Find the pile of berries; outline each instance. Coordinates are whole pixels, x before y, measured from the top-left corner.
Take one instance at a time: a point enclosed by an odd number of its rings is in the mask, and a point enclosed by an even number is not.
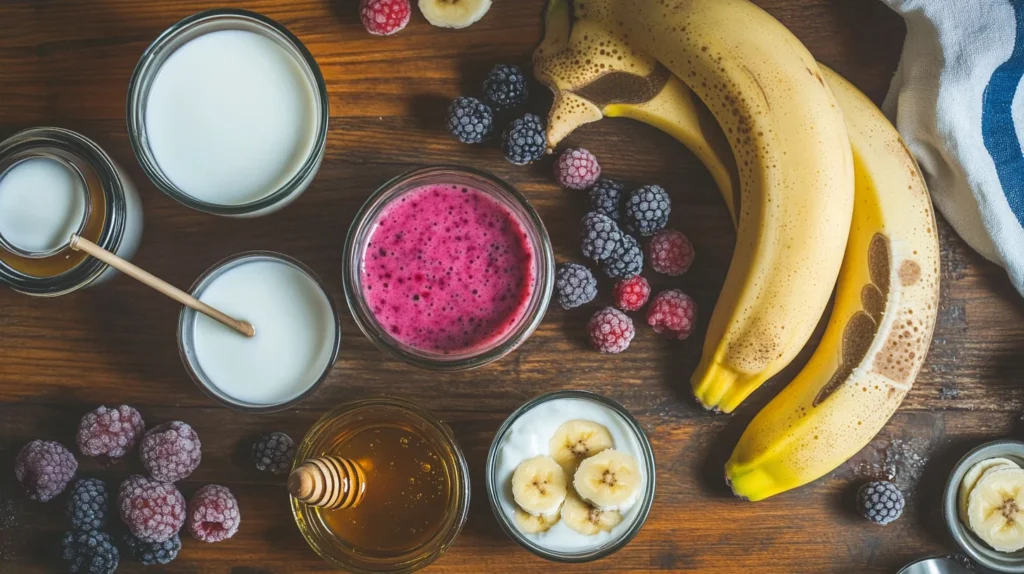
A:
[[[506,119],[507,125],[500,135],[501,144],[506,160],[517,165],[525,165],[538,160],[547,152],[546,124],[540,116],[530,113],[513,116],[526,103],[529,93],[526,76],[519,67],[512,65],[496,65],[489,73],[483,82],[482,99],[465,96],[455,99],[448,108],[446,123],[449,132],[462,143],[475,144],[487,141],[495,134],[495,121],[500,116],[513,115]]]
[[[625,313],[641,311],[647,304],[652,292],[649,282],[642,275],[645,259],[654,271],[669,276],[680,276],[693,264],[695,250],[687,237],[679,231],[667,228],[672,203],[665,189],[657,185],[645,185],[626,194],[626,185],[602,175],[602,169],[595,155],[584,148],[568,148],[555,161],[555,178],[565,189],[585,191],[587,212],[580,224],[581,252],[585,258],[594,262],[603,275],[615,281],[612,291],[614,306],[602,308],[592,316],[587,327],[592,345],[602,353],[619,353],[627,349],[635,334],[633,320]],[[646,320],[655,332],[672,339],[685,339],[692,333],[696,320],[696,302],[679,289],[668,289],[656,294],[647,309]],[[597,295],[597,280],[589,268],[577,263],[563,263],[557,267],[555,288],[557,301],[564,309],[571,309],[593,301]]]
[[[187,478],[197,467],[201,459],[201,443],[194,429],[180,420],[164,423],[145,432],[145,424],[139,412],[130,406],[123,405],[116,408],[100,407],[82,417],[77,432],[77,444],[82,455],[96,458],[102,465],[111,465],[130,454],[137,443],[142,466],[149,475],[131,475],[117,488],[116,509],[128,532],[116,539],[104,529],[115,526],[110,516],[112,500],[104,481],[94,478],[80,478],[71,486],[65,507],[71,529],[61,537],[60,554],[69,573],[108,574],[115,571],[123,553],[145,564],[167,564],[175,559],[181,547],[179,532],[186,525],[194,539],[209,542],[218,542],[234,535],[240,523],[238,504],[231,492],[221,485],[203,486],[188,503],[173,482]],[[58,442],[34,440],[22,447],[15,461],[15,474],[30,499],[46,502],[61,494],[73,480],[78,469],[78,463],[73,453]],[[275,440],[266,442],[262,460],[266,468],[275,472],[290,465],[295,445],[287,435],[276,433]]]

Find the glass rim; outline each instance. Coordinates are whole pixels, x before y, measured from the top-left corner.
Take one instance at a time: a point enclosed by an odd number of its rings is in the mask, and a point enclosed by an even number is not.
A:
[[[465,455],[450,427],[431,411],[411,401],[385,395],[349,401],[330,410],[317,420],[297,445],[292,470],[296,468],[312,454],[313,441],[325,427],[342,415],[364,408],[378,406],[400,408],[423,420],[439,433],[454,455],[455,468],[461,487],[457,492],[461,497],[457,500],[451,530],[446,531],[437,547],[414,563],[403,563],[399,568],[383,571],[392,574],[400,574],[415,571],[430,565],[446,553],[459,537],[468,518],[471,505],[472,493],[470,471]],[[293,516],[303,537],[316,553],[329,563],[359,574],[372,574],[379,571],[359,568],[349,564],[343,564],[336,558],[324,552],[317,541],[313,540],[299,521],[299,515],[295,508],[302,503],[289,495],[290,506],[293,510]]]
[[[267,250],[252,250],[239,253],[223,258],[212,265],[201,274],[186,291],[193,296],[204,288],[223,271],[242,264],[245,259],[268,259],[287,264],[303,273],[314,282],[327,300],[333,318],[334,336],[331,352],[321,374],[301,393],[284,402],[269,404],[253,404],[229,399],[226,393],[218,392],[215,385],[203,374],[196,361],[190,358],[189,350],[194,351],[192,337],[186,337],[186,331],[198,316],[198,312],[184,305],[180,311],[176,336],[179,356],[187,373],[195,384],[207,395],[230,409],[245,413],[260,414],[278,412],[291,407],[313,394],[325,381],[333,369],[339,356],[342,332],[340,319],[337,308],[324,283],[314,271],[297,259],[281,253]]]
[[[163,31],[144,51],[134,69],[129,84],[126,102],[129,143],[142,169],[153,184],[163,193],[187,207],[210,214],[224,216],[242,216],[254,214],[283,202],[318,168],[325,152],[329,120],[329,97],[325,81],[319,66],[312,54],[301,40],[280,23],[257,12],[232,8],[219,8],[199,12],[180,20]],[[281,35],[300,56],[299,62],[307,67],[313,78],[313,87],[320,105],[316,132],[310,152],[291,178],[274,191],[248,203],[233,205],[218,204],[201,200],[184,192],[167,177],[156,163],[147,157],[149,146],[143,144],[144,120],[140,121],[138,109],[143,106],[151,84],[144,81],[157,75],[167,57],[154,64],[159,56],[164,55],[174,40],[193,26],[212,19],[222,19],[253,23],[264,30]],[[165,55],[170,55],[179,45]]]
[[[582,390],[560,390],[541,394],[529,400],[511,413],[496,432],[489,449],[485,465],[485,484],[491,510],[504,533],[519,545],[537,556],[550,561],[566,563],[584,563],[604,558],[613,554],[628,544],[646,524],[654,499],[656,487],[656,464],[652,446],[642,426],[623,405],[598,393]],[[643,498],[635,503],[641,505],[638,513],[629,527],[619,538],[604,546],[588,551],[572,553],[549,550],[523,536],[503,511],[499,501],[498,486],[495,482],[494,471],[498,449],[506,433],[519,418],[534,407],[552,400],[565,398],[591,400],[610,408],[624,420],[640,444],[643,457],[642,463],[647,475],[648,486]]]
[[[443,371],[456,371],[476,368],[500,359],[517,348],[530,337],[541,323],[548,308],[554,287],[554,255],[550,237],[542,220],[527,198],[509,183],[483,170],[462,166],[440,164],[415,168],[393,177],[376,189],[364,202],[355,215],[347,233],[344,248],[342,277],[346,302],[361,332],[379,348],[391,355],[417,367]],[[383,206],[377,204],[407,181],[443,174],[463,175],[480,180],[504,192],[522,211],[525,217],[515,214],[531,238],[535,252],[537,271],[530,305],[516,329],[502,341],[478,351],[455,357],[407,350],[382,329],[365,302],[360,285],[361,256],[365,251],[365,245],[357,245],[360,233],[372,223],[371,216],[378,215]],[[494,196],[492,191],[483,188],[482,193]]]
[[[114,161],[97,143],[76,131],[54,126],[38,126],[21,130],[0,142],[0,155],[7,153],[17,153],[23,147],[28,150],[38,148],[56,148],[79,158],[93,169],[101,185],[105,204],[105,217],[97,243],[109,251],[116,253],[122,244],[128,220],[126,193],[121,173]],[[76,266],[58,275],[47,277],[38,277],[27,275],[0,261],[0,282],[21,293],[41,297],[57,297],[76,291],[89,285],[103,274],[109,267],[94,257],[88,257]],[[91,207],[87,201],[87,216],[93,215]],[[59,255],[59,250],[49,257]]]

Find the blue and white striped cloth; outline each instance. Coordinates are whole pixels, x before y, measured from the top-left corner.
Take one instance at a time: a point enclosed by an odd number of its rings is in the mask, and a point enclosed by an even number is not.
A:
[[[925,174],[935,205],[969,245],[985,257],[1005,267],[1018,291],[1024,296],[1024,89],[1020,88],[1024,74],[1024,0],[882,0],[906,19],[907,35],[901,60],[883,108],[895,123]]]

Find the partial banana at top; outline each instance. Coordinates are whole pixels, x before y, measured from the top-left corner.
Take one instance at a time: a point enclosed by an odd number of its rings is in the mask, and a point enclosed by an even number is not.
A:
[[[680,78],[707,106],[724,133],[735,159],[740,186],[737,244],[723,289],[712,315],[700,364],[691,379],[696,397],[706,408],[732,412],[753,390],[788,364],[808,340],[827,304],[841,264],[853,208],[853,164],[843,117],[812,56],[784,26],[748,0],[589,0],[572,4],[565,0],[553,0],[549,3],[546,36],[534,55],[535,75],[556,92],[549,123],[548,141],[554,145],[580,124],[602,118],[602,107],[616,101],[645,101],[657,93],[672,74]]]
[[[433,26],[459,29],[468,27],[481,19],[489,10],[492,4],[492,0],[419,0],[419,8],[424,16]]]

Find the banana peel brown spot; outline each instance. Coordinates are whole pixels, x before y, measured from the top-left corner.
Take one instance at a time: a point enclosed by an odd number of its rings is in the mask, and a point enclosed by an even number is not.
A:
[[[916,261],[910,260],[906,260],[901,265],[898,274],[901,284],[905,287],[911,286],[917,283],[921,277],[921,267]]]
[[[898,384],[909,385],[913,379],[915,365],[919,365],[918,359],[926,352],[931,338],[926,336],[924,320],[914,317],[911,313],[903,312],[897,319],[890,334],[875,358],[872,370]]]
[[[868,252],[868,270],[871,281],[879,290],[883,295],[888,296],[890,285],[890,257],[889,240],[884,234],[876,233],[873,237],[869,245]]]
[[[861,296],[861,300],[863,308],[872,318],[876,323],[880,323],[884,313],[885,301],[885,297],[876,285],[872,284],[867,284],[862,289]]]
[[[602,108],[611,104],[640,104],[651,100],[659,93],[671,77],[671,72],[659,63],[649,75],[643,76],[621,71],[611,71],[600,76],[588,84],[575,90],[576,94]]]
[[[840,366],[819,392],[812,403],[815,407],[821,404],[847,381],[856,367],[863,359],[870,347],[878,327],[874,319],[864,311],[859,311],[851,317],[844,330],[840,361]]]

